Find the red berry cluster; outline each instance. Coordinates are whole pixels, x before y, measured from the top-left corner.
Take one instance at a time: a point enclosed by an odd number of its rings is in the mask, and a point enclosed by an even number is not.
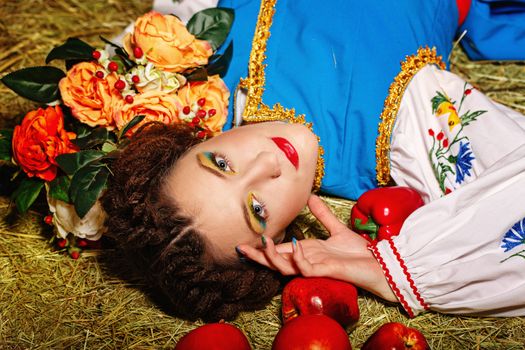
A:
[[[89,241],[86,239],[73,236],[70,235],[66,238],[61,238],[54,236],[51,241],[56,247],[60,251],[68,252],[67,253],[71,258],[75,260],[79,258],[81,254],[82,250],[91,247],[96,247],[99,245],[98,242]],[[44,222],[48,225],[53,225],[53,215],[48,215],[44,217]]]
[[[200,98],[197,102],[196,106],[193,111],[190,106],[183,107],[182,112],[186,118],[194,111],[194,116],[188,123],[190,126],[200,130],[196,130],[196,137],[200,139],[204,139],[209,135],[209,131],[203,128],[204,122],[207,118],[212,117],[217,113],[216,109],[212,108],[208,110],[204,109],[206,102],[206,98]]]
[[[114,87],[121,92],[125,89],[127,84],[124,80],[120,79],[115,82]],[[110,72],[117,72],[119,68],[118,62],[111,61],[107,67]],[[143,52],[141,48],[135,47],[133,52],[135,57],[140,59],[143,55]],[[92,53],[92,58],[98,61],[102,55],[100,51],[94,50]],[[133,95],[127,95],[123,96],[126,103],[133,103],[134,99]],[[95,76],[100,79],[103,79],[105,76],[105,72],[99,70],[99,71],[95,72]],[[135,75],[131,79],[134,84],[139,84],[140,80],[139,76]]]

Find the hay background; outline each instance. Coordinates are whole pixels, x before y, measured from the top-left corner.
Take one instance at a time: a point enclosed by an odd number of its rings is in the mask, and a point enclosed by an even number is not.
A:
[[[7,197],[0,197],[0,349],[171,349],[182,335],[199,325],[169,316],[150,303],[146,296],[135,288],[107,274],[102,270],[97,253],[92,250],[77,261],[52,251],[48,243],[50,233],[41,225],[42,215],[34,212],[19,218],[11,218]],[[67,37],[76,36],[94,45],[100,45],[99,34],[109,38],[119,33],[133,19],[151,8],[150,1],[128,0],[1,0],[0,7],[0,75],[24,67],[43,64],[45,56],[52,47],[62,43]],[[411,320],[396,306],[384,304],[365,294],[360,297],[361,320],[353,329],[348,330],[353,347],[357,349],[378,326],[388,321],[399,321],[422,330],[434,349],[525,349],[525,318],[491,318],[457,317],[428,313]],[[470,62],[460,50],[456,48],[451,60],[451,69],[463,76],[491,97],[525,114],[525,67],[523,63],[508,63]],[[255,312],[241,314],[234,322],[249,338],[254,349],[269,349],[273,338],[280,327],[280,298],[278,295],[266,309]],[[4,86],[0,86],[0,127],[8,127],[19,121],[27,111],[37,105],[16,96]],[[349,212],[351,202],[330,198],[325,198],[344,221]],[[307,235],[318,229],[317,225],[310,226],[312,218],[306,214],[297,222],[297,228]]]

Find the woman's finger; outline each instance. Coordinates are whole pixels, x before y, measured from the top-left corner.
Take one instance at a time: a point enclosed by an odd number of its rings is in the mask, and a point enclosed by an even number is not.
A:
[[[268,259],[264,251],[245,244],[242,244],[236,247],[237,252],[240,256],[240,258],[246,258],[254,261],[271,269],[278,270]]]
[[[292,254],[293,251],[291,242],[286,242],[288,243],[281,243],[275,246],[276,251],[281,254],[287,253],[288,254]]]
[[[319,222],[323,225],[332,236],[342,231],[347,229],[346,225],[339,221],[339,220],[332,212],[326,204],[317,196],[312,194],[309,198],[308,202],[308,206],[313,215],[317,218]]]
[[[304,258],[304,252],[302,246],[300,242],[294,240],[292,243],[293,245],[293,259],[297,267],[303,276],[308,277],[313,277],[311,273],[312,267],[312,266],[308,260]]]
[[[283,257],[283,255],[279,254],[276,249],[274,242],[270,239],[267,239],[263,234],[262,237],[264,249],[264,252],[268,261],[280,272],[284,275],[290,275],[297,274],[298,272],[292,261]]]

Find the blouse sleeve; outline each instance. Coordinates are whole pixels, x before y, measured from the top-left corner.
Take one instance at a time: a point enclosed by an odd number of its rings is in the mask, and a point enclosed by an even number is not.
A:
[[[470,59],[475,60],[525,60],[525,0],[472,0],[468,14],[465,21],[458,32],[465,32],[465,35],[461,41],[462,45]]]
[[[525,316],[525,208],[522,203],[525,196],[525,145],[496,163],[475,181],[464,186],[455,191],[420,208],[407,219],[400,234],[391,240],[381,241],[371,249],[382,266],[392,289],[409,315],[413,316],[424,310],[431,309],[445,313],[502,316]]]
[[[392,289],[409,314],[415,315],[424,310],[430,309],[446,313],[503,316],[525,315],[525,151],[525,116],[494,102],[452,73],[428,65],[414,76],[403,97],[393,131],[391,143],[391,174],[397,184],[412,187],[421,192],[427,204],[415,211],[405,222],[399,235],[391,240],[382,241],[370,248],[382,266]]]

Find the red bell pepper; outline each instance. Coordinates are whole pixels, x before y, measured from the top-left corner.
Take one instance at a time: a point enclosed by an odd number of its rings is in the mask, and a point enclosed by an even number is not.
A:
[[[354,231],[371,241],[376,241],[389,238],[398,234],[406,218],[418,208],[425,204],[418,192],[411,188],[399,186],[392,186],[373,189],[362,194],[358,199],[351,211],[350,226]]]

